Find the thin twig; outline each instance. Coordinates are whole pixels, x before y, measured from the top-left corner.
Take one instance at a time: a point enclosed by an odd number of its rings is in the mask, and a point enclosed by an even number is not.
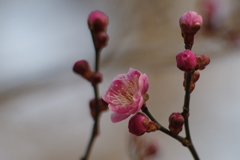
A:
[[[89,154],[90,156],[91,151],[94,141],[98,135],[99,133],[99,117],[100,113],[99,108],[99,93],[98,86],[99,85],[95,84],[91,86],[93,86],[95,100],[94,113],[95,113],[93,119],[94,117],[94,122],[90,139],[87,146],[84,156],[80,159],[83,160],[88,160]],[[101,50],[96,48],[95,49],[95,72],[98,72],[99,70],[99,66],[100,54]],[[92,35],[93,41],[94,43],[94,38]]]

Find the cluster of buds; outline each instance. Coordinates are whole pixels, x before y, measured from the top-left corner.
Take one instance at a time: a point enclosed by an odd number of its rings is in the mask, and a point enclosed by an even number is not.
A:
[[[146,132],[153,132],[157,130],[158,129],[158,125],[154,122],[149,120],[149,119],[145,114],[138,112],[138,113],[134,115],[134,116],[130,118],[128,128],[129,128],[129,132],[133,134],[138,136],[142,135]]]
[[[108,104],[102,99],[98,99],[98,105],[97,105],[99,113],[100,112],[107,111],[108,109]],[[93,99],[91,100],[90,100],[89,104],[91,116],[94,118],[95,116],[95,111],[96,101],[97,100]]]
[[[178,135],[182,130],[182,129],[184,122],[184,117],[179,113],[172,113],[169,118],[169,129],[172,133],[174,135]]]
[[[73,67],[73,71],[77,74],[81,76],[85,79],[92,83],[94,85],[95,85],[101,82],[102,80],[102,74],[98,72],[94,72],[91,70],[89,65],[87,61],[83,60],[80,60],[76,62]]]
[[[210,62],[210,58],[206,55],[202,55],[198,57],[195,53],[191,51],[191,48],[194,42],[194,36],[201,27],[202,25],[202,17],[195,12],[191,11],[184,13],[181,17],[179,21],[182,34],[182,36],[184,39],[185,46],[186,50],[180,53],[176,56],[177,67],[181,70],[185,72],[183,86],[186,87],[186,75],[187,71],[192,73],[192,77],[190,87],[190,92],[194,91],[195,86],[195,82],[199,79],[200,75],[200,73],[196,70],[203,70]]]
[[[107,45],[108,39],[108,34],[107,36],[106,30],[108,23],[108,17],[102,12],[97,10],[92,12],[91,12],[88,18],[88,25],[92,35],[94,43],[95,48],[97,49],[101,49]]]

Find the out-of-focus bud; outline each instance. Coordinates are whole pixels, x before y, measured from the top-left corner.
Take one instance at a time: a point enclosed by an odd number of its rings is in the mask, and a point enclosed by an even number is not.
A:
[[[103,47],[107,46],[108,40],[109,39],[108,35],[104,32],[100,32],[95,34],[94,35],[94,42],[95,48],[100,49],[101,48],[105,48]]]
[[[150,121],[148,117],[144,114],[142,113],[138,113],[132,117],[131,118],[129,121],[129,126],[128,124],[129,132],[131,133],[138,136],[142,135],[146,132],[153,132],[157,130],[158,128],[157,124],[154,122]]]
[[[195,70],[192,75],[192,79],[190,80],[194,83],[197,82],[200,76],[200,75],[199,71]]]
[[[191,80],[190,87],[190,94],[195,88],[195,82],[194,84]],[[183,86],[186,87],[186,80],[183,81]]]
[[[89,28],[92,32],[101,32],[106,30],[108,23],[108,17],[102,12],[97,10],[92,12],[91,12],[88,18],[88,22]]]
[[[152,141],[154,142],[148,142],[148,144],[147,144],[145,152],[144,157],[147,157],[155,155],[158,151],[159,149],[158,143],[155,142],[157,141]]]
[[[200,74],[198,70],[195,70],[192,75],[191,83],[192,82],[194,83],[197,82],[200,76]],[[184,72],[184,80],[186,80],[186,76],[187,72]]]
[[[199,16],[196,12],[192,11],[190,11],[185,13],[180,17],[179,22],[182,34],[182,36],[186,45],[192,45],[194,42],[194,36],[198,31],[201,28],[202,24],[202,18],[200,14]]]
[[[108,105],[103,99],[99,99],[98,102],[98,111],[100,112],[108,110]],[[93,100],[90,100],[89,104],[91,116],[94,117],[95,115],[95,99],[91,99]]]
[[[92,77],[92,72],[87,61],[83,60],[79,60],[81,61],[77,61],[75,64],[74,63],[73,70],[75,73],[80,75],[84,78],[88,80],[90,80],[91,75]]]
[[[173,135],[177,135],[181,132],[183,124],[184,124],[184,117],[179,113],[172,113],[169,118],[169,128]]]
[[[201,55],[200,57],[197,57],[197,68],[200,70],[206,69],[204,68],[210,63],[210,59],[209,56],[205,55]]]
[[[100,84],[98,83],[102,82],[102,74],[98,72],[94,72],[91,76],[90,80],[93,85]]]
[[[187,72],[189,72],[195,70],[197,63],[197,59],[195,53],[193,53],[193,52],[189,50],[186,50],[180,53],[176,56],[177,67],[181,70]]]

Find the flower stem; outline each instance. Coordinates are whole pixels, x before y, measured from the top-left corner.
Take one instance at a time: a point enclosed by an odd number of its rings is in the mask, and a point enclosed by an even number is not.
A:
[[[186,79],[185,94],[183,110],[182,114],[184,118],[184,122],[186,137],[185,139],[189,141],[189,145],[187,145],[188,148],[195,160],[199,160],[199,157],[195,149],[191,139],[189,124],[188,118],[189,116],[190,97],[190,92],[191,80],[193,72],[187,72],[186,75]]]
[[[142,111],[154,122],[158,124],[158,126],[159,130],[168,135],[177,140],[184,145],[185,145],[186,141],[186,139],[178,135],[174,135],[167,129],[160,124],[152,115],[149,111],[147,107],[146,106],[145,104],[142,108]]]
[[[93,124],[91,136],[89,141],[84,155],[80,160],[88,160],[89,154],[90,156],[91,151],[94,141],[98,135],[99,133],[99,117],[100,113],[99,108],[99,92],[98,85],[96,84],[91,86],[93,86],[95,100],[95,104],[94,108],[95,112],[93,113],[95,113],[93,119],[94,117],[94,122]],[[99,67],[100,51],[102,50],[95,48],[95,72],[97,72],[99,71]],[[93,40],[94,42],[94,39]]]

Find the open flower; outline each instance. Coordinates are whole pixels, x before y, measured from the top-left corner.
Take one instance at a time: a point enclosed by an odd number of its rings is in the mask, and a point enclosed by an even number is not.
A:
[[[146,74],[142,74],[140,71],[130,68],[127,74],[121,74],[114,78],[111,84],[108,89],[102,97],[104,101],[108,103],[108,106],[110,110],[114,112],[113,114],[112,112],[111,119],[113,123],[115,123],[121,121],[125,119],[131,115],[136,113],[140,110],[144,103],[148,99],[148,95],[146,93],[149,87],[149,85],[148,78]]]

